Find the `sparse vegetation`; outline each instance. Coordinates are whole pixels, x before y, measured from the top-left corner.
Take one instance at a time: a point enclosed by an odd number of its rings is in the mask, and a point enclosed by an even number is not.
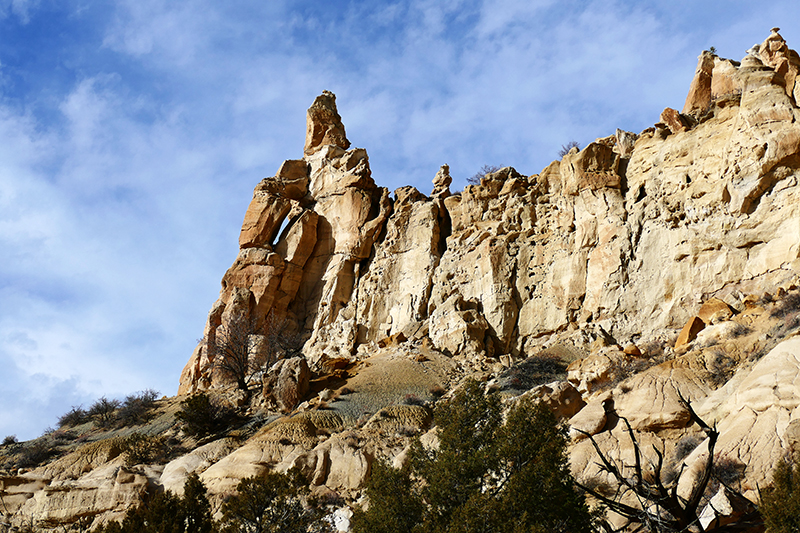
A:
[[[164,440],[157,436],[149,436],[138,432],[130,435],[124,439],[122,449],[126,457],[126,465],[131,466],[142,464],[152,464],[160,462],[166,455],[166,448]]]
[[[570,152],[574,148],[580,149],[580,145],[577,141],[573,140],[565,144],[561,147],[558,153],[559,157],[562,158]]]
[[[56,453],[54,443],[48,439],[39,439],[28,444],[24,445],[20,448],[16,463],[17,468],[30,468],[38,466],[51,458]]]
[[[581,488],[601,502],[607,509],[618,514],[627,520],[622,529],[657,532],[696,531],[699,523],[698,510],[714,489],[708,484],[713,478],[721,482],[738,479],[741,465],[716,456],[714,452],[719,434],[716,429],[707,425],[695,412],[689,403],[681,398],[691,420],[705,432],[708,449],[707,456],[689,494],[678,496],[677,489],[683,469],[675,472],[674,468],[665,467],[663,453],[653,446],[656,460],[645,458],[633,430],[625,417],[619,419],[625,424],[634,452],[634,465],[625,465],[611,459],[600,447],[592,435],[584,433],[591,441],[600,459],[601,469],[611,475],[617,485],[612,491],[601,492],[588,483],[580,483]],[[722,525],[715,520],[703,531],[707,533],[724,531],[745,530],[749,527],[757,527],[763,522],[757,506],[751,503],[750,509],[737,517],[736,521]],[[602,529],[609,531],[616,530],[606,522]],[[742,494],[735,494],[742,503],[747,501]]]
[[[230,320],[217,327],[212,337],[205,337],[205,341],[209,356],[215,371],[235,382],[238,388],[246,394],[250,393],[250,386],[256,375],[265,370],[280,359],[293,356],[300,352],[302,344],[299,335],[289,333],[286,320],[276,319],[273,313],[269,313],[262,321],[252,320],[242,317]]]
[[[16,435],[9,435],[4,438],[2,442],[2,446],[8,446],[16,444],[19,442],[17,439]]]
[[[466,179],[467,183],[471,185],[480,185],[481,181],[486,175],[497,171],[502,168],[499,166],[487,165],[483,165],[480,170],[471,176]]]
[[[730,357],[720,348],[712,348],[711,359],[707,366],[709,373],[709,381],[716,389],[728,382],[735,372],[737,365],[737,361]]]
[[[211,533],[217,531],[216,524],[212,521],[210,505],[207,496],[205,487],[196,474],[190,474],[184,485],[184,497],[179,497],[170,492],[158,492],[147,497],[144,502],[137,506],[129,509],[121,522],[111,522],[95,530],[95,533]]]
[[[151,388],[146,390],[135,394],[128,395],[117,412],[118,423],[123,426],[127,426],[145,423],[149,419],[151,412],[159,393]]]
[[[424,406],[427,404],[424,400],[413,394],[406,394],[402,402],[405,405]]]
[[[176,418],[183,423],[183,429],[186,434],[198,437],[204,437],[219,432],[238,420],[233,410],[224,406],[219,401],[202,392],[190,396],[181,402],[181,410],[176,413]]]
[[[108,399],[104,395],[92,404],[87,412],[99,427],[108,427],[114,419],[114,414],[121,404],[120,400],[112,399]]]
[[[542,384],[565,378],[567,365],[559,358],[551,355],[538,355],[529,357],[506,370],[499,375],[500,390],[510,390],[525,391]]]
[[[58,424],[60,428],[76,426],[87,422],[90,420],[90,416],[88,412],[80,406],[72,406],[68,412],[58,418]]]
[[[800,530],[800,468],[795,460],[787,458],[778,463],[773,471],[771,486],[761,491],[761,504],[760,509],[763,515],[767,533],[795,533]]]
[[[285,475],[274,472],[267,472],[260,476],[242,479],[236,488],[236,495],[227,500],[222,507],[224,525],[221,529],[223,533],[308,533],[313,524],[316,532],[331,531],[327,524],[322,519],[322,512],[308,496],[307,483],[298,472],[292,471]]]

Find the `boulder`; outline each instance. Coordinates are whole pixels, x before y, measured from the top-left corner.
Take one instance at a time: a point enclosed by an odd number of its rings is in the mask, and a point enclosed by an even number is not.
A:
[[[287,413],[296,407],[309,391],[311,372],[305,357],[293,357],[288,359],[283,359],[276,362],[263,377],[263,394],[268,404],[273,405],[282,412]]]
[[[685,325],[680,332],[674,344],[674,348],[677,349],[686,345],[694,341],[698,334],[705,326],[705,322],[697,316],[693,316]]]

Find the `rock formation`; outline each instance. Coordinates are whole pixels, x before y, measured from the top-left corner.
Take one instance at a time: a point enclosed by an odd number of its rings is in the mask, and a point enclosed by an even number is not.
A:
[[[740,481],[748,498],[767,483],[774,460],[800,444],[798,371],[800,318],[800,110],[798,106],[800,59],[775,29],[763,44],[754,47],[740,63],[703,52],[682,111],[666,108],[653,126],[637,134],[618,130],[526,177],[510,167],[487,174],[479,183],[453,193],[447,164],[436,173],[430,197],[411,186],[390,193],[373,182],[366,150],[350,147],[332,93],[324,92],[309,109],[303,159],[285,161],[274,175],[257,184],[242,225],[239,254],[223,278],[220,296],[209,313],[204,336],[181,374],[179,395],[205,391],[224,394],[235,384],[215,370],[213,345],[217,329],[233,320],[253,324],[252,349],[269,342],[258,326],[270,321],[302,341],[301,354],[261,370],[261,390],[250,409],[271,412],[270,421],[245,439],[219,439],[159,467],[125,467],[115,455],[83,452],[80,457],[0,479],[13,493],[13,508],[38,516],[66,516],[74,506],[64,495],[113,487],[116,500],[92,504],[92,515],[113,516],[148,483],[179,491],[188,472],[198,472],[218,501],[242,478],[265,470],[299,468],[318,491],[334,491],[355,501],[377,457],[402,465],[412,434],[435,443],[428,404],[470,374],[497,386],[527,361],[559,361],[566,370],[555,379],[525,387],[524,395],[540,399],[571,425],[571,460],[576,476],[602,478],[588,434],[618,459],[631,460],[634,453],[619,419],[626,418],[644,446],[652,445],[692,473],[703,457],[703,445],[679,459],[676,451],[688,437],[702,440],[680,399],[689,398],[698,413],[720,429],[717,452],[746,466]],[[502,387],[506,403],[519,396]]]

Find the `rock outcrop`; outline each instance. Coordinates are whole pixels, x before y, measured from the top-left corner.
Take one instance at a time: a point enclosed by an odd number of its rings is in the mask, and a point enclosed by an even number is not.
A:
[[[236,383],[216,369],[214,346],[219,328],[232,323],[253,325],[247,344],[253,353],[273,351],[264,323],[301,342],[285,358],[259,369],[252,381],[261,387],[249,406],[264,423],[206,444],[161,466],[125,466],[113,441],[87,448],[32,471],[0,477],[14,513],[62,520],[85,504],[101,521],[117,515],[150,484],[179,492],[188,473],[198,473],[218,504],[242,478],[270,470],[300,469],[313,487],[356,501],[376,458],[400,465],[407,460],[411,436],[422,434],[425,445],[436,445],[430,405],[468,374],[502,389],[507,405],[519,394],[541,400],[570,425],[572,467],[576,477],[602,479],[594,444],[622,463],[634,460],[626,420],[643,449],[657,448],[674,468],[687,470],[678,491],[687,492],[707,450],[683,400],[721,431],[716,453],[746,467],[739,481],[749,498],[768,482],[772,463],[783,454],[800,450],[800,390],[795,382],[800,363],[800,139],[799,58],[775,29],[763,44],[754,47],[740,63],[703,51],[682,112],[668,107],[639,135],[621,130],[568,153],[535,175],[524,175],[509,166],[455,193],[447,164],[437,171],[430,196],[406,186],[391,194],[374,183],[365,149],[351,148],[332,93],[324,92],[309,108],[303,159],[289,160],[256,187],[241,229],[238,256],[223,278],[220,295],[208,315],[204,336],[181,374],[179,395],[209,390],[223,396]],[[522,361],[537,360],[552,373],[515,393],[503,388],[499,376],[523,371]],[[721,490],[715,501],[734,510],[746,504]],[[688,440],[697,443],[690,454],[678,454]]]

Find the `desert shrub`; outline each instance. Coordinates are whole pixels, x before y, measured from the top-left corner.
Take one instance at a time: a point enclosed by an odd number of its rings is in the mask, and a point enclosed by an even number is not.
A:
[[[577,141],[573,140],[563,145],[562,145],[558,153],[559,157],[562,158],[570,152],[572,148],[576,148],[580,151],[580,145]]]
[[[783,460],[778,463],[773,471],[771,486],[761,491],[761,503],[760,508],[768,533],[794,533],[800,530],[800,470],[794,460]]]
[[[40,439],[24,446],[20,449],[17,461],[17,467],[22,468],[31,468],[39,465],[50,459],[56,452],[54,445],[49,439]]]
[[[506,370],[499,375],[500,390],[527,390],[539,385],[565,378],[567,365],[558,357],[547,355],[538,355],[529,357]]]
[[[69,430],[59,429],[52,433],[52,437],[54,441],[58,444],[64,444],[74,440],[78,437],[74,432]]]
[[[164,458],[166,451],[164,442],[162,438],[155,436],[149,436],[138,432],[130,435],[123,440],[122,449],[126,456],[126,465],[131,466],[139,464],[152,464],[157,463]]]
[[[176,414],[176,418],[183,423],[183,431],[191,436],[203,437],[220,432],[239,420],[233,410],[224,406],[219,401],[202,392],[190,396],[180,403],[181,409]]]
[[[114,419],[114,414],[121,404],[119,400],[113,399],[110,400],[104,396],[94,402],[90,407],[87,414],[101,427],[107,427]]]
[[[402,402],[403,405],[423,406],[423,408],[426,404],[425,400],[421,399],[417,395],[413,394],[406,394]]]
[[[8,446],[16,444],[19,442],[16,436],[17,435],[8,435],[3,439],[2,444],[4,446]]]
[[[144,423],[150,418],[150,414],[159,393],[151,388],[146,390],[129,396],[128,395],[117,412],[117,418],[120,424],[124,426]]]
[[[737,460],[730,457],[717,454],[712,467],[712,478],[716,481],[727,486],[731,486],[743,476],[746,465]],[[714,493],[718,487],[718,483],[713,487]]]
[[[794,291],[789,293],[777,303],[770,313],[773,318],[786,318],[793,313],[800,312],[800,292]]]
[[[709,373],[709,381],[716,389],[729,381],[735,372],[737,365],[737,361],[729,357],[723,350],[718,348],[714,348],[711,354],[711,359],[707,365],[707,369]]]
[[[446,391],[443,387],[439,386],[434,386],[430,388],[429,392],[432,396],[436,398],[440,398],[445,395]]]
[[[739,323],[735,323],[733,327],[730,330],[730,334],[732,338],[736,338],[741,337],[748,334],[752,332],[752,329],[744,325]]]
[[[483,165],[480,170],[471,176],[466,179],[467,183],[473,185],[480,185],[482,178],[489,174],[497,171],[502,168],[499,166],[487,165]]]
[[[236,493],[222,505],[223,521],[222,532],[227,533],[307,533],[312,524],[318,524],[316,531],[330,530],[322,520],[322,511],[313,505],[303,505],[308,492],[306,482],[297,471],[290,471],[287,475],[274,472],[267,472],[259,476],[242,479],[236,488]]]
[[[696,436],[683,436],[676,445],[673,455],[675,461],[680,461],[689,455],[703,440]]]
[[[89,413],[80,406],[72,406],[70,410],[58,418],[58,424],[60,428],[79,425],[87,422],[91,419]]]

